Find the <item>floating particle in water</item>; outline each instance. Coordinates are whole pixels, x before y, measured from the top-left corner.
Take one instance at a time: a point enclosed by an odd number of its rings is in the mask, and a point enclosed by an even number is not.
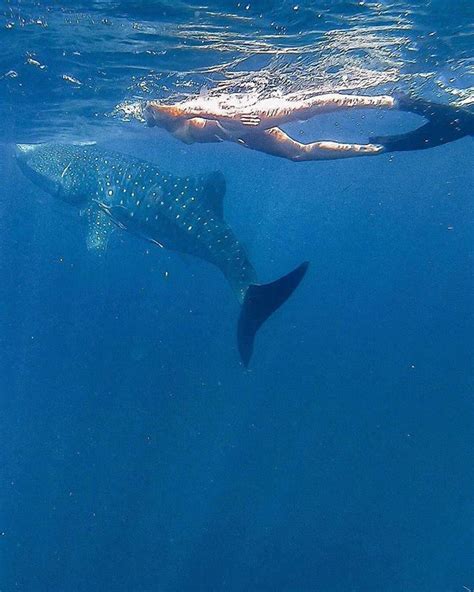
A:
[[[66,82],[80,86],[82,85],[82,82],[75,78],[69,75],[65,74],[63,74],[62,77]]]
[[[26,63],[33,66],[43,70],[44,69],[48,68],[47,67],[46,65],[42,64],[37,60],[31,56],[28,56],[26,60]]]

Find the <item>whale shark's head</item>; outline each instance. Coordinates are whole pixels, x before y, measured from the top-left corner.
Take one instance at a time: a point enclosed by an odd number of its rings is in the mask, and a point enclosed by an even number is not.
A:
[[[15,150],[15,158],[20,168],[25,175],[44,191],[69,203],[79,203],[87,197],[84,186],[84,177],[81,173],[80,161],[85,161],[84,147],[72,145],[66,145],[51,143],[41,144],[17,144]]]

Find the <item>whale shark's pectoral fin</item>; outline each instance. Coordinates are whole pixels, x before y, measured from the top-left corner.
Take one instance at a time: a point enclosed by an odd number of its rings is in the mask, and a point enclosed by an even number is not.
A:
[[[109,216],[103,211],[99,209],[95,206],[91,206],[80,213],[87,217],[88,229],[86,240],[87,249],[98,252],[104,252],[107,247],[109,239],[116,226]]]

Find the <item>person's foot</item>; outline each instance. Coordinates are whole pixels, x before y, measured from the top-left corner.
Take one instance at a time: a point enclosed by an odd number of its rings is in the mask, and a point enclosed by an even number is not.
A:
[[[395,108],[402,111],[409,112],[422,116],[430,120],[434,119],[447,125],[455,124],[457,119],[461,118],[467,114],[467,118],[470,118],[470,114],[465,110],[450,104],[439,103],[401,93],[395,93],[393,96],[395,100]]]
[[[406,93],[400,91],[393,93],[394,104],[394,108],[403,111],[411,111],[416,103],[420,103],[422,100],[413,97]]]
[[[382,152],[386,149],[382,144],[370,141],[370,144],[359,145],[355,145],[354,148],[360,155],[375,155]]]
[[[400,138],[400,136],[393,135],[395,136],[373,136],[369,137],[369,145],[373,145],[379,148],[377,153],[384,152],[388,152],[393,151],[394,142],[397,142]]]

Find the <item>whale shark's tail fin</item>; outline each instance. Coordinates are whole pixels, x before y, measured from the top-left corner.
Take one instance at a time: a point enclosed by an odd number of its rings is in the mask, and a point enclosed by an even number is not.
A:
[[[376,136],[370,138],[370,142],[383,145],[387,152],[400,151],[420,150],[430,148],[454,141],[468,135],[474,135],[474,112],[451,105],[440,104],[421,99],[403,95],[398,95],[396,105],[399,110],[414,113],[429,119],[426,124],[410,132],[404,134],[388,136]]]
[[[259,285],[255,284],[250,285],[246,293],[242,306],[238,324],[238,345],[243,364],[247,367],[252,355],[255,336],[258,330],[261,326],[291,295],[298,286],[306,273],[309,263],[305,262],[286,275],[271,283]]]

